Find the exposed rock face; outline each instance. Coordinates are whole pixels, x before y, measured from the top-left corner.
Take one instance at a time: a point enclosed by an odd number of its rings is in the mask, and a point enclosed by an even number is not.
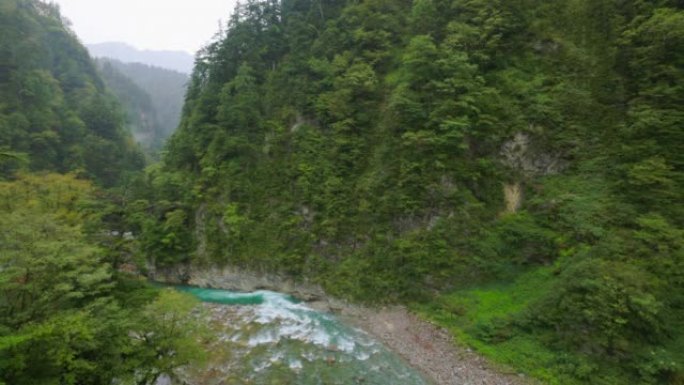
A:
[[[533,145],[533,140],[528,133],[518,132],[509,140],[504,143],[500,152],[502,163],[509,167],[515,172],[514,177],[518,179],[504,184],[503,189],[506,207],[503,213],[514,213],[518,211],[522,205],[523,199],[523,182],[530,178],[560,173],[565,167],[565,163],[560,154],[548,152]]]
[[[270,273],[262,273],[230,266],[222,267],[195,267],[184,265],[179,265],[174,267],[164,268],[148,267],[148,277],[155,281],[173,284],[183,284],[201,287],[214,288],[246,292],[258,290],[270,290],[289,294],[307,302],[314,301],[320,301],[325,299],[325,292],[320,286],[305,282],[296,281],[292,278],[283,275]]]
[[[505,213],[516,213],[521,206],[523,194],[522,193],[522,188],[520,182],[516,182],[509,184],[504,184],[504,195],[506,206]]]
[[[559,154],[555,154],[534,149],[532,145],[532,139],[529,134],[518,132],[502,146],[501,153],[503,163],[527,177],[555,174],[561,171],[565,166]]]

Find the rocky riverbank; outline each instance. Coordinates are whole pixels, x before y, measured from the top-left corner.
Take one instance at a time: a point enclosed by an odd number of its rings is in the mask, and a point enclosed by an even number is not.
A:
[[[391,350],[403,357],[410,365],[423,373],[438,385],[533,385],[533,381],[513,372],[507,372],[503,369],[489,364],[487,360],[466,348],[456,345],[451,336],[447,331],[420,318],[402,306],[372,308],[349,305],[340,311],[339,316],[342,320],[363,330],[377,338]]]

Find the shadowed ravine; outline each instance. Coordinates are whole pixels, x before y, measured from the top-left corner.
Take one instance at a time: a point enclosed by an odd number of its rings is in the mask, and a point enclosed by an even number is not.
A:
[[[178,287],[178,289],[189,293],[209,304],[211,322],[218,335],[217,349],[211,352],[225,356],[225,362],[212,361],[211,379],[228,383],[265,384],[398,384],[412,385],[428,383],[420,374],[406,365],[402,360],[364,332],[346,325],[331,315],[311,309],[290,296],[270,291],[260,291],[249,293],[239,293],[223,290],[188,287]],[[213,381],[201,381],[198,383],[213,383]],[[199,377],[206,378],[208,373],[204,373]]]

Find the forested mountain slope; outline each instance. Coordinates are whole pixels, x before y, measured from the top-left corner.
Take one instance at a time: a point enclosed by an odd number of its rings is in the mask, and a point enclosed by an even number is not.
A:
[[[55,384],[154,384],[159,376],[202,356],[192,331],[197,327],[187,318],[195,302],[177,293],[154,289],[141,279],[120,271],[120,264],[132,255],[122,235],[112,231],[119,216],[119,203],[125,200],[125,181],[141,171],[144,159],[126,128],[119,104],[107,92],[88,54],[62,20],[57,6],[34,0],[0,0],[0,385]]]
[[[150,187],[128,219],[141,234],[141,246],[158,265],[189,263],[196,265],[228,264],[288,274],[320,282],[331,294],[372,301],[402,301],[430,303],[425,312],[494,356],[520,367],[552,383],[642,384],[681,384],[683,373],[682,309],[684,305],[683,195],[684,14],[682,1],[549,0],[359,1],[268,0],[243,3],[216,40],[202,51],[192,76],[180,128],[168,143],[162,165],[148,174]],[[481,320],[485,294],[498,295],[499,307]]]
[[[0,149],[29,155],[31,170],[70,171],[83,170],[87,175],[108,186],[115,184],[126,170],[139,169],[142,165],[142,157],[123,125],[123,116],[116,101],[104,92],[104,84],[98,76],[86,50],[63,24],[56,8],[39,2],[32,1],[22,2],[7,0],[0,2]],[[3,172],[16,166],[2,162]]]
[[[100,59],[96,62],[103,80],[108,88],[117,98],[126,114],[126,125],[130,130],[136,142],[140,144],[142,148],[152,153],[154,147],[159,147],[161,139],[163,135],[160,123],[150,95],[142,89],[129,78],[118,70],[108,61]]]
[[[117,97],[122,104],[127,114],[127,122],[136,140],[152,154],[160,150],[164,142],[174,131],[179,123],[188,77],[178,72],[150,66],[139,63],[125,63],[112,59],[102,58],[97,61],[102,76],[107,86]]]

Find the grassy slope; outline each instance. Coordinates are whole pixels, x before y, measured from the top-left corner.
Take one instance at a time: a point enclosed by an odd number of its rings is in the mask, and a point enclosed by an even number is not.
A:
[[[566,353],[552,350],[542,344],[543,335],[523,334],[511,326],[506,326],[507,321],[523,315],[524,309],[550,289],[553,282],[553,267],[542,267],[523,273],[512,281],[461,290],[442,295],[429,304],[414,304],[413,309],[422,317],[434,322],[450,331],[458,343],[472,347],[495,363],[509,366],[551,385],[567,384],[572,385],[581,383],[564,375],[564,364],[567,360]]]

